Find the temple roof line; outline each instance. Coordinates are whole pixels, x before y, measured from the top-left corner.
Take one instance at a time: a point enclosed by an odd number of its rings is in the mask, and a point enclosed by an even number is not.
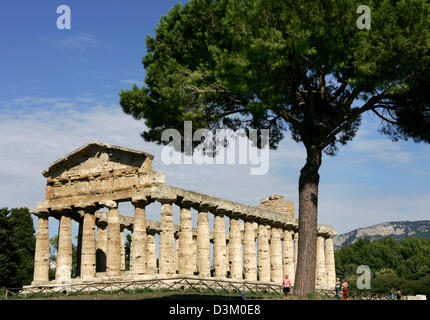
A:
[[[71,157],[83,151],[88,148],[90,148],[96,146],[103,147],[107,149],[110,149],[117,150],[129,153],[135,153],[133,154],[143,155],[150,158],[152,161],[154,157],[152,154],[142,151],[124,147],[109,144],[95,141],[92,141],[77,149],[71,152],[65,156],[57,160],[50,164],[49,168],[43,171],[42,174],[43,176],[48,177],[50,170],[55,167],[61,163],[66,162]]]

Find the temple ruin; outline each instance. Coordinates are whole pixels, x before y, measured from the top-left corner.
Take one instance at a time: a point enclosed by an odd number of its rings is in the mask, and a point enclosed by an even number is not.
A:
[[[165,174],[152,169],[153,155],[140,151],[92,141],[53,163],[42,173],[47,179],[45,200],[37,203],[37,208],[30,212],[38,217],[35,256],[33,287],[114,281],[133,281],[144,279],[186,277],[200,279],[219,279],[252,283],[269,283],[280,285],[285,274],[294,280],[297,257],[298,221],[295,217],[293,202],[285,200],[279,195],[272,195],[262,200],[260,205],[252,206],[166,185]],[[333,289],[335,284],[335,268],[333,238],[336,234],[331,226],[318,224],[316,289]],[[55,280],[49,280],[49,218],[59,219],[58,249]],[[79,224],[78,241],[78,276],[72,279],[72,219]],[[161,204],[160,221],[151,221],[146,219],[145,207],[156,200]],[[126,270],[124,242],[124,230],[131,231],[130,268]],[[130,201],[134,207],[134,217],[120,215],[118,203]],[[180,207],[180,225],[173,225],[173,205]],[[197,210],[197,228],[192,228],[191,209]],[[209,227],[209,214],[214,214],[214,225]],[[225,232],[227,221],[230,232]],[[108,212],[98,211],[102,208],[107,208]],[[155,238],[158,233],[159,241]]]

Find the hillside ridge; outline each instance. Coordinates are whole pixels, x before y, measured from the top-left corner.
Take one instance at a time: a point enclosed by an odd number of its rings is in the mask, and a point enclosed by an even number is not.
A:
[[[379,239],[390,236],[397,240],[401,240],[405,238],[414,236],[417,237],[429,239],[430,237],[430,220],[422,220],[418,221],[401,221],[387,222],[366,227],[356,229],[349,232],[338,235],[334,238],[334,249],[337,250],[344,246],[350,245],[351,244],[362,238],[367,238],[373,240]]]

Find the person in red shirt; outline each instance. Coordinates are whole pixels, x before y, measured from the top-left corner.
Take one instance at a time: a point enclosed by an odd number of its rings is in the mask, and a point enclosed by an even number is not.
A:
[[[342,284],[342,288],[343,296],[344,300],[347,300],[348,298],[348,282],[344,279]]]
[[[288,276],[287,274],[283,280],[283,292],[287,298],[289,291],[290,293],[291,281]]]

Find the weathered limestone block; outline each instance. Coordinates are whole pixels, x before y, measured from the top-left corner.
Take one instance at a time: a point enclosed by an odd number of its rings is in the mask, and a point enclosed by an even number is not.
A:
[[[282,252],[281,235],[282,229],[276,227],[272,227],[271,230],[270,252],[271,276],[271,281],[276,283],[281,284],[283,279],[282,260]]]
[[[152,155],[140,151],[99,143],[92,142],[76,150],[65,157],[53,163],[48,169],[43,172],[43,176],[48,177],[46,199],[50,199],[101,194],[109,194],[116,191],[126,190],[130,190],[164,184],[165,180],[163,173],[156,172],[152,171]]]
[[[270,282],[270,256],[269,239],[268,228],[271,228],[263,223],[258,226],[258,267],[259,281],[264,282]]]
[[[120,215],[115,202],[109,205],[108,221],[107,244],[106,267],[106,276],[121,276],[121,258],[120,221]]]
[[[38,219],[36,240],[35,255],[34,273],[32,285],[44,284],[49,281],[49,231],[48,216],[47,211],[46,213],[38,214]]]
[[[95,278],[96,274],[96,249],[95,226],[95,217],[94,212],[90,211],[85,211],[83,220],[82,243],[82,247],[81,270],[81,275],[80,273],[82,279],[90,279]]]
[[[226,243],[225,226],[224,215],[215,213],[214,216],[213,247],[213,260],[215,271],[215,277],[220,278],[225,278],[227,275],[227,254]]]
[[[316,288],[323,289],[327,288],[327,276],[325,260],[324,245],[324,239],[321,235],[317,237],[316,259],[316,278],[315,284]]]
[[[157,262],[156,243],[155,234],[149,233],[147,235],[147,251],[146,256],[147,254],[146,262],[146,266],[147,274],[151,275],[155,275],[157,272]]]
[[[242,248],[241,241],[240,222],[239,218],[231,217],[230,221],[229,244],[230,266],[230,270],[231,278],[237,280],[242,279],[243,268],[242,263]]]
[[[197,242],[197,235],[193,235],[192,260],[191,259],[192,265],[193,274],[198,272],[197,263],[197,251],[198,247]]]
[[[161,227],[160,237],[159,244],[159,273],[166,276],[174,274],[174,258],[175,254],[174,245],[174,228],[173,223],[172,202],[166,202],[162,202],[161,211],[160,227]]]
[[[131,248],[130,257],[131,261],[130,270],[135,274],[142,274],[146,273],[146,261],[147,243],[146,220],[146,212],[145,210],[146,202],[138,201],[133,203],[135,207],[134,216],[134,223],[132,235],[131,240]]]
[[[178,264],[179,274],[188,276],[193,275],[195,267],[195,251],[193,239],[193,233],[191,215],[191,211],[189,207],[181,207],[180,212],[180,221],[179,244],[179,249]],[[192,262],[194,257],[194,263]]]
[[[120,215],[120,221],[121,227],[122,227],[131,231],[133,230],[134,218],[135,217],[125,216]]]
[[[283,276],[288,275],[291,281],[291,285],[294,285],[295,273],[294,255],[293,240],[293,233],[295,232],[288,230],[284,230],[283,235]]]
[[[262,199],[260,204],[256,207],[284,214],[287,216],[294,218],[294,206],[292,201],[290,201],[284,200],[282,195],[275,194],[263,199]]]
[[[295,232],[294,235],[294,260],[295,270],[297,270],[298,253],[299,239],[299,237],[298,232]]]
[[[101,192],[104,193],[108,193],[110,192],[112,187],[110,186],[112,185],[111,180],[109,177],[105,177],[107,178],[102,178],[101,183]]]
[[[198,215],[197,238],[197,267],[200,277],[210,277],[210,245],[209,232],[208,215],[208,211],[199,211]]]
[[[249,281],[256,281],[257,279],[256,251],[255,240],[255,227],[253,222],[249,221],[245,221],[244,240],[244,267],[245,279]]]
[[[106,272],[106,267],[107,245],[107,223],[101,222],[98,223],[97,229],[96,250],[96,272]]]
[[[72,240],[71,223],[71,219],[70,212],[65,211],[61,213],[59,227],[59,232],[58,249],[56,271],[56,277],[57,283],[71,283],[72,261]]]
[[[174,259],[173,264],[173,274],[177,274],[178,272],[178,255],[179,251],[178,249],[179,245],[179,241],[174,237],[173,248],[173,255]]]
[[[336,278],[335,263],[334,250],[333,237],[329,237],[325,239],[325,260],[326,264],[327,280],[327,289],[331,290],[335,288]]]
[[[183,266],[184,261],[183,260],[183,249],[181,244],[180,229],[177,233],[176,230],[174,234],[175,239],[176,255],[176,266],[178,274],[181,274],[180,270],[181,271],[183,271],[184,267]]]
[[[230,253],[230,233],[228,236],[228,240],[226,240],[226,253],[228,260],[228,271],[230,271],[230,267],[232,262],[231,259],[232,259],[232,255]],[[231,276],[231,271],[230,273],[230,278]],[[227,239],[227,234],[226,237]]]

